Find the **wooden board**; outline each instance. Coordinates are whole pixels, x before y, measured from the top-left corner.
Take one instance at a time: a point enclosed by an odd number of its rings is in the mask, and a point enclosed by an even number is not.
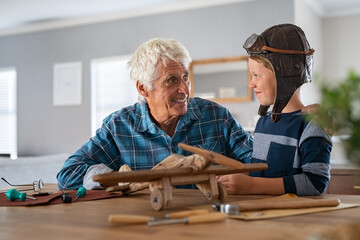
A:
[[[284,209],[268,209],[248,211],[240,212],[239,215],[234,215],[228,214],[228,218],[238,219],[245,220],[259,220],[276,218],[292,216],[306,214],[322,212],[350,208],[358,207],[360,205],[358,204],[341,203],[336,206],[320,207],[315,207]],[[260,205],[263,203],[267,203],[268,206],[272,201],[273,203],[280,202],[286,204],[286,202],[300,202],[309,201],[315,202],[319,200],[332,200],[330,199],[312,199],[303,197],[299,197],[294,194],[285,194],[280,196],[264,199],[253,200],[230,202],[227,203],[229,204],[247,205],[248,203]],[[190,207],[193,209],[206,209],[210,212],[214,212],[212,205],[204,205],[202,206]]]

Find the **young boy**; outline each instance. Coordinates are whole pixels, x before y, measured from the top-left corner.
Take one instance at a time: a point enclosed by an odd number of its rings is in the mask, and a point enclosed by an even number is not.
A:
[[[271,27],[264,31],[261,35],[253,34],[246,40],[244,47],[250,55],[249,60],[249,69],[252,77],[250,87],[254,89],[255,94],[261,104],[259,110],[260,119],[257,123],[254,135],[254,143],[252,159],[252,163],[268,163],[268,170],[253,173],[250,175],[236,174],[218,177],[218,181],[224,184],[229,194],[276,194],[293,193],[299,195],[320,195],[326,189],[330,176],[330,154],[332,147],[331,138],[318,126],[312,121],[308,122],[301,110],[304,106],[300,98],[299,88],[303,83],[311,81],[311,73],[313,61],[312,55],[314,51],[310,47],[303,31],[297,26],[290,24],[284,24]],[[272,104],[272,112],[266,112]]]

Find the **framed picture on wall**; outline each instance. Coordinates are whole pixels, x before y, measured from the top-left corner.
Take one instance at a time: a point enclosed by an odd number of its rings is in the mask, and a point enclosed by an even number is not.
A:
[[[54,64],[53,95],[53,106],[67,106],[82,105],[82,62],[70,62],[68,63],[58,63]]]

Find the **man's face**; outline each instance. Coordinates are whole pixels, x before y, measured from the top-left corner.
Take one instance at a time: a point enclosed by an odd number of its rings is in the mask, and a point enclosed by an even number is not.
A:
[[[156,78],[154,82],[154,86],[153,90],[148,92],[146,99],[150,109],[150,112],[154,119],[159,122],[165,122],[179,117],[187,112],[187,108],[189,99],[190,86],[189,75],[188,69],[182,65],[174,61],[170,61],[165,67],[160,61],[157,65]]]
[[[251,59],[249,59],[249,68],[251,75],[251,81],[249,85],[250,87],[254,89],[255,94],[261,104],[265,106],[269,106],[273,104],[274,104],[276,93],[276,80],[274,75],[272,71],[264,66],[263,63],[261,63],[255,60]]]

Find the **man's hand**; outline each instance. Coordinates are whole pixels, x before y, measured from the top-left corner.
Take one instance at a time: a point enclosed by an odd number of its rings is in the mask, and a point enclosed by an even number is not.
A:
[[[301,112],[309,114],[315,114],[319,112],[321,106],[319,105],[321,104],[310,104],[312,105],[308,105],[301,109]]]
[[[315,121],[316,122],[320,125],[324,132],[331,136],[335,135],[334,134],[334,131],[333,118],[326,109],[322,108],[321,107],[319,104],[310,104],[312,105],[305,106],[305,107],[301,109],[301,112],[309,114]]]

